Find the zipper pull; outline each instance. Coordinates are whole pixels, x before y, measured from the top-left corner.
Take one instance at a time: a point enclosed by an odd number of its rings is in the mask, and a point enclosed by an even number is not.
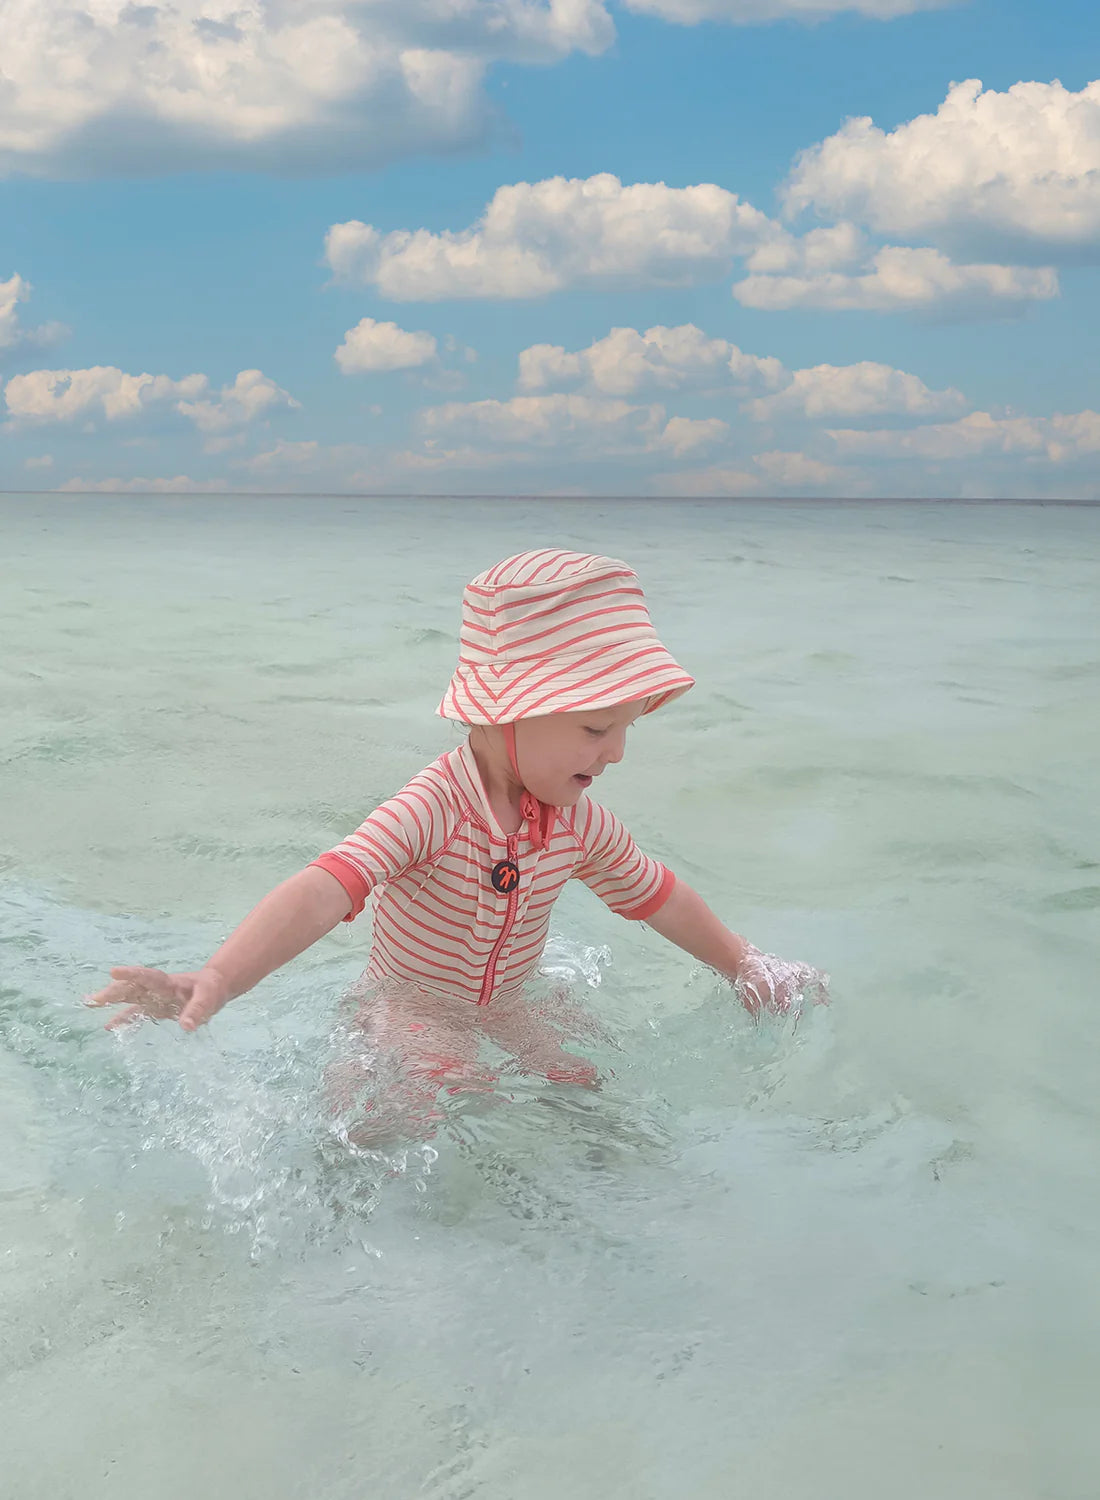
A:
[[[508,896],[510,902],[519,883],[518,850],[518,833],[507,836],[507,860],[499,861],[492,869],[490,878],[494,889],[500,894]]]

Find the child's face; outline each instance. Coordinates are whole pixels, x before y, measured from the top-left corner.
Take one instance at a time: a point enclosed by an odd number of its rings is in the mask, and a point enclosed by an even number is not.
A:
[[[556,714],[519,721],[515,727],[518,760],[527,788],[542,802],[558,806],[573,805],[604,767],[622,760],[628,728],[645,709],[648,699],[644,698],[609,708]]]

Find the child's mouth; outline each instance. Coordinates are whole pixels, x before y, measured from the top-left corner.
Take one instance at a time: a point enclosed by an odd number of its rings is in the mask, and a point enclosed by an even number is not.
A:
[[[577,774],[573,778],[580,783],[584,787],[591,786],[593,778],[590,776],[581,774]]]

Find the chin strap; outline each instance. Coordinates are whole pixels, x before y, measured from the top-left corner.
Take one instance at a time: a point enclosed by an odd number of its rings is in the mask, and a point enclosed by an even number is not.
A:
[[[523,786],[521,801],[521,816],[526,823],[529,841],[535,850],[541,850],[548,845],[555,817],[555,809],[550,805],[542,803]],[[501,725],[512,767],[522,785],[522,778],[517,761],[514,723]]]

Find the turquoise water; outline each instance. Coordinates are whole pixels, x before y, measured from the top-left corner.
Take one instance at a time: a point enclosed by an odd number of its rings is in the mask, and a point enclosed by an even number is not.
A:
[[[1093,1013],[1099,945],[1100,509],[1002,505],[403,501],[35,496],[0,500],[0,1414],[4,1500],[174,1500],[200,1492],[270,1500],[762,1497],[766,1500],[1095,1500],[1100,1444],[1092,1413],[1100,1368],[1097,1052]],[[750,1022],[716,978],[650,930],[618,920],[577,884],[556,908],[546,969],[594,1022],[587,1053],[612,1074],[599,1096],[520,1079],[495,1098],[453,1100],[436,1136],[365,1157],[334,1132],[320,1099],[340,1002],[367,960],[367,918],[324,939],[190,1038],[166,1024],[110,1035],[79,1000],[121,962],[196,969],[264,893],[341,837],[456,737],[432,712],[453,666],[462,582],[502,555],[551,543],[626,557],[641,573],[661,637],[699,680],[691,695],[638,726],[600,796],[735,929],[766,949],[829,971],[834,1002],[793,1022]]]

